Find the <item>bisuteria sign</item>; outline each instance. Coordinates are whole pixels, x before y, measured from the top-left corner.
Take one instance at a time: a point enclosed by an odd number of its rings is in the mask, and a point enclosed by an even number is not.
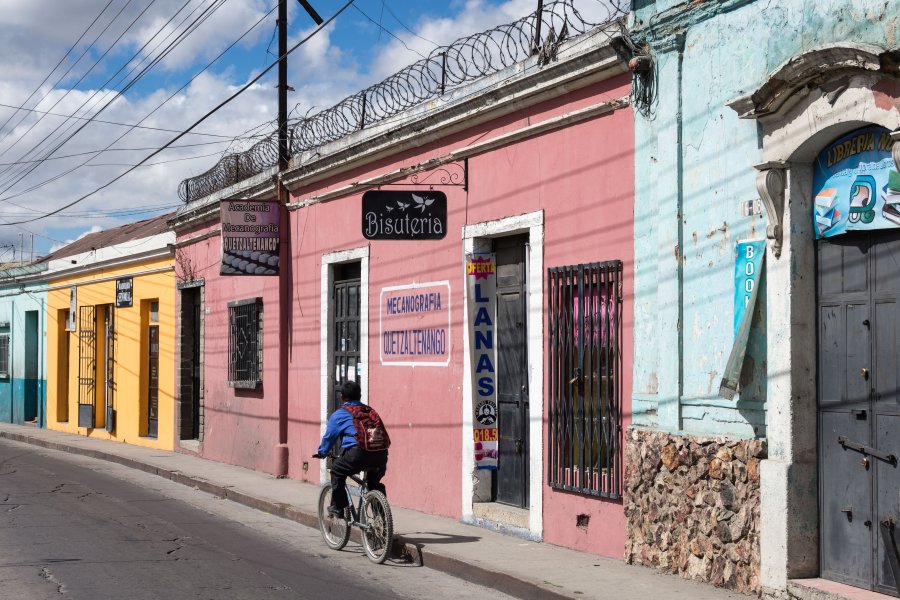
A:
[[[364,194],[362,200],[362,233],[365,238],[371,240],[439,240],[445,237],[447,230],[447,199],[445,193],[428,190],[408,191],[395,191],[371,190]]]
[[[469,338],[471,353],[471,369],[474,395],[473,400],[474,454],[476,469],[496,469],[498,464],[498,411],[497,398],[495,329],[496,303],[496,259],[493,253],[476,254],[466,256],[466,275],[468,299]]]

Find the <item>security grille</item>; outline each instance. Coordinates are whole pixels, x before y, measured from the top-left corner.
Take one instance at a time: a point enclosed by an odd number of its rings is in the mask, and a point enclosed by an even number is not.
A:
[[[230,328],[229,345],[229,386],[237,388],[256,388],[261,382],[262,361],[261,343],[262,298],[247,299],[228,303]]]
[[[620,400],[621,352],[621,307],[622,261],[610,261],[548,269],[550,350],[549,355],[550,389],[549,424],[549,483],[551,487],[589,495],[616,498],[621,497],[621,404]]]
[[[95,423],[96,381],[96,318],[94,306],[81,306],[78,313],[79,359],[78,421],[78,427],[93,428]]]
[[[10,337],[9,333],[0,333],[0,378],[8,378],[10,373],[9,368],[10,361],[9,359]]]

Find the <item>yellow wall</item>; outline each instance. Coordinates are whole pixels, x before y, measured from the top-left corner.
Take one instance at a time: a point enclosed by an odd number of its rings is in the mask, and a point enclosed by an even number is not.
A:
[[[50,287],[66,286],[48,291],[47,358],[48,362],[47,401],[47,425],[50,429],[168,450],[174,449],[175,401],[175,278],[174,271],[137,275],[143,271],[173,266],[171,257],[94,271],[87,275],[56,279],[50,282]],[[77,306],[96,306],[96,394],[95,429],[78,428],[79,374],[79,336],[77,332],[66,332],[64,319],[70,305],[70,285],[77,285]],[[159,405],[158,434],[156,438],[147,437],[147,428],[149,304],[152,299],[159,301]],[[114,305],[115,357],[113,371],[114,390],[112,403],[116,413],[115,430],[111,433],[105,432],[104,395],[105,378],[103,305]],[[95,282],[103,277],[133,277],[133,306],[128,308],[115,308],[115,280]],[[66,358],[68,362],[68,376],[65,382],[59,380],[66,375]],[[69,345],[66,357],[66,339]]]

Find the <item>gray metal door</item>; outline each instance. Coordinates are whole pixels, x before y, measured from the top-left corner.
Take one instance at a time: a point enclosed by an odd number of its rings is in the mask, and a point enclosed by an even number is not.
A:
[[[526,312],[525,293],[525,253],[528,236],[514,236],[494,240],[497,265],[497,390],[499,419],[498,428],[498,461],[496,501],[524,508],[528,504],[528,436],[527,417],[528,409]]]
[[[897,525],[900,514],[900,395],[898,388],[898,360],[900,349],[900,232],[839,236],[818,242],[818,380],[821,516],[821,570],[823,577],[899,596],[896,580],[900,580]]]

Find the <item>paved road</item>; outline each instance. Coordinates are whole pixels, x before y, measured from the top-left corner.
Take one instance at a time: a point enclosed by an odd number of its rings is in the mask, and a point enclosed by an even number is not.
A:
[[[207,494],[158,477],[102,461],[0,440],[0,599],[32,600],[159,599],[175,600],[188,599],[231,600],[305,599],[444,598],[475,597],[510,598],[425,568],[402,564],[372,565],[353,541],[343,553],[329,551],[315,530]]]

